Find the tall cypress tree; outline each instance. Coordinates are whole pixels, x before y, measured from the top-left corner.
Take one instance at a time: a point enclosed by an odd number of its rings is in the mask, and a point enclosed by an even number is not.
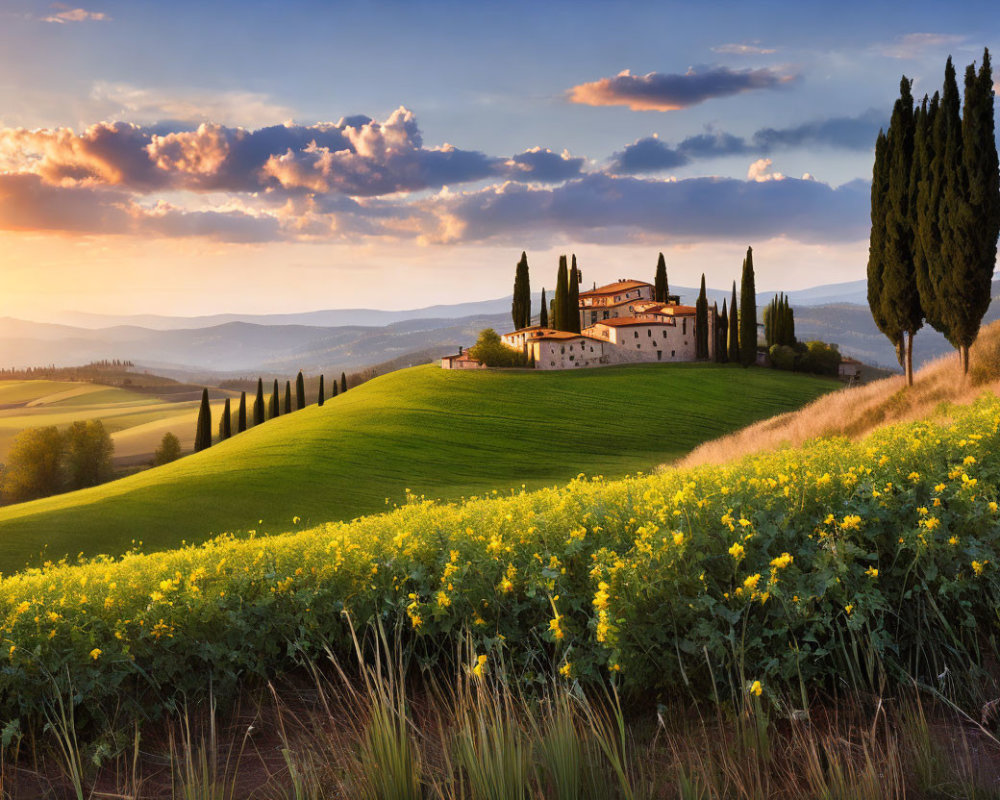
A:
[[[565,255],[561,255],[559,259],[559,265],[557,275],[557,283],[555,292],[553,314],[552,327],[557,330],[567,330],[567,317],[566,310],[568,302],[568,275],[567,260]]]
[[[280,412],[279,386],[277,379],[274,379],[271,397],[269,403],[268,412],[269,410],[268,418],[272,419],[279,416]]]
[[[299,371],[296,378],[296,409],[301,411],[305,406],[305,390],[303,373]]]
[[[661,303],[666,303],[669,290],[664,255],[660,252],[658,258],[655,274],[654,285],[654,301]]]
[[[347,392],[348,388],[346,374],[342,372],[340,380],[340,389],[341,393]]]
[[[549,319],[548,308],[544,286],[541,295],[541,304],[539,316],[539,326],[543,328],[549,328]]]
[[[237,428],[237,432],[240,433],[244,432],[247,428],[247,414],[246,391],[241,392],[240,402],[238,410]]]
[[[331,383],[331,398],[338,396],[338,383],[335,377]]]
[[[717,363],[721,361],[719,329],[720,331],[720,317],[717,302],[713,302],[709,312],[709,333],[710,333],[708,346],[709,350],[709,356],[712,361]]]
[[[719,361],[725,364],[728,360],[728,349],[729,321],[726,300],[724,297],[722,310],[720,315],[718,339],[719,339]]]
[[[757,324],[755,282],[752,255],[752,248],[748,246],[747,254],[743,264],[740,297],[739,332],[740,340],[740,362],[745,368],[755,363],[757,350]]]
[[[729,310],[729,333],[727,351],[728,362],[735,362],[740,361],[739,332],[739,324],[738,315],[736,282],[734,279]]]
[[[696,302],[695,328],[696,350],[696,358],[701,359],[705,359],[709,357],[708,346],[709,339],[708,334],[708,308],[705,279],[704,273],[702,273],[700,292]]]
[[[522,252],[521,258],[516,267],[512,306],[512,317],[515,331],[530,326],[531,310],[529,270],[526,253]]]
[[[265,410],[263,388],[262,379],[259,378],[253,412],[254,426],[262,424],[265,420]]]
[[[227,397],[224,404],[224,408],[220,422],[219,437],[220,441],[231,437],[231,407],[230,398]]]
[[[286,380],[286,384],[284,394],[284,413],[288,414],[292,412],[291,385],[290,381]]]
[[[564,329],[571,332],[579,333],[581,329],[579,303],[579,272],[575,254],[573,254],[569,276],[567,291],[567,327]]]
[[[194,451],[198,452],[208,448],[212,445],[211,414],[207,388],[204,387],[196,427],[196,431],[194,447]]]
[[[974,64],[967,66],[961,129],[961,166],[954,184],[951,214],[951,254],[950,287],[954,300],[947,337],[959,350],[963,371],[968,372],[970,347],[977,337],[982,319],[990,304],[992,277],[996,261],[997,239],[1000,232],[1000,183],[995,135],[992,71],[989,52],[986,48],[978,75]]]
[[[323,374],[321,374],[319,380],[318,394],[318,398],[317,402],[318,406],[323,406],[325,401],[324,380]]]
[[[867,269],[867,289],[869,305],[875,324],[895,346],[901,363],[905,360],[903,333],[895,319],[888,316],[885,311],[885,290],[884,277],[886,258],[887,219],[887,201],[890,166],[887,137],[881,129],[876,140],[871,191],[871,223],[869,253]]]
[[[904,365],[908,385],[912,385],[912,338],[923,325],[923,314],[916,280],[914,250],[915,221],[912,177],[915,127],[910,81],[903,75],[900,85],[900,96],[895,103],[886,139],[884,154],[888,170],[883,208],[884,218],[884,250],[881,280],[881,313],[889,329],[900,332]]]

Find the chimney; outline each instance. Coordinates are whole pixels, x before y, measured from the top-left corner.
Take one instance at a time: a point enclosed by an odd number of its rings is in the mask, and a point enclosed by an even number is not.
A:
[[[463,353],[463,348],[460,344],[458,354],[460,357]]]

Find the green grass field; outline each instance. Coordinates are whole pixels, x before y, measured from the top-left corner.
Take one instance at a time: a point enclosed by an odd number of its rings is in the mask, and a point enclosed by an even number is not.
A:
[[[8,573],[36,563],[44,546],[46,559],[69,554],[121,553],[137,539],[145,550],[165,549],[227,531],[281,532],[293,528],[293,516],[303,525],[374,513],[403,500],[406,491],[442,499],[563,482],[581,473],[615,476],[651,468],[682,455],[701,442],[773,414],[793,409],[838,386],[838,382],[774,371],[710,365],[638,365],[572,372],[460,373],[427,366],[398,371],[376,379],[327,402],[269,422],[199,454],[95,488],[0,509],[0,570]]]
[[[15,437],[23,428],[53,425],[64,429],[77,420],[100,419],[110,433],[115,444],[115,460],[130,463],[140,460],[150,460],[164,433],[169,431],[178,436],[184,449],[192,449],[198,409],[198,401],[168,402],[155,394],[138,392],[91,383],[43,380],[0,381],[0,464],[5,460]],[[221,412],[222,402],[212,404],[216,415]]]

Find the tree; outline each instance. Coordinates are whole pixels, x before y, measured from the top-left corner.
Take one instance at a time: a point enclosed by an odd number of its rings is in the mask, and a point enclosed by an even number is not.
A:
[[[729,310],[729,336],[727,350],[727,355],[728,361],[733,362],[739,361],[740,357],[739,338],[739,327],[737,305],[736,281],[734,279]]]
[[[331,383],[331,398],[338,396],[338,383],[335,377]]]
[[[539,326],[543,328],[549,328],[549,320],[548,307],[546,299],[546,293],[544,287],[543,287],[541,295],[541,303],[539,317]]]
[[[194,448],[194,452],[199,452],[211,446],[212,442],[211,419],[211,411],[209,403],[208,392],[207,388],[204,387],[196,426],[196,430]]]
[[[172,432],[166,432],[163,437],[160,445],[154,453],[153,466],[159,466],[171,462],[179,458],[181,454],[181,447],[179,439]]]
[[[317,402],[318,406],[323,406],[325,401],[324,380],[324,376],[321,374],[319,378],[318,394],[318,398]]]
[[[112,456],[114,447],[111,437],[100,420],[73,421],[65,436],[65,466],[67,482],[70,489],[77,489],[95,486],[110,480],[113,476]]]
[[[62,490],[64,479],[62,459],[66,439],[55,426],[27,428],[19,432],[12,443],[3,473],[3,494],[9,501],[20,502],[54,494]]]
[[[567,330],[568,282],[568,277],[567,260],[565,255],[561,255],[559,259],[559,265],[557,275],[557,283],[554,300],[554,311],[552,323],[552,327],[557,330]]]
[[[296,410],[302,410],[305,406],[305,390],[303,373],[299,371],[296,378]]]
[[[885,313],[885,293],[883,276],[885,271],[887,224],[887,202],[889,171],[888,141],[883,131],[880,130],[876,140],[871,191],[871,223],[869,253],[867,269],[867,289],[869,305],[875,324],[895,346],[901,365],[905,360],[903,333],[894,320]]]
[[[662,252],[659,254],[655,273],[654,288],[654,301],[661,303],[666,303],[669,290],[664,256]]]
[[[701,278],[700,292],[696,302],[695,329],[695,341],[696,359],[707,359],[709,355],[708,348],[708,305],[704,272]]]
[[[900,96],[895,103],[883,152],[886,163],[887,175],[881,176],[885,195],[882,208],[884,231],[881,283],[881,315],[888,329],[894,332],[898,331],[900,346],[908,385],[912,385],[912,338],[923,325],[923,314],[916,280],[914,251],[915,221],[912,179],[915,125],[909,79],[903,76],[900,85]]]
[[[740,297],[739,326],[740,348],[740,362],[745,368],[755,363],[757,350],[757,325],[755,283],[752,256],[752,248],[748,246],[747,254],[743,263]]]
[[[989,52],[986,48],[978,75],[974,64],[968,65],[965,76],[964,104],[961,126],[960,166],[950,185],[952,190],[949,195],[951,222],[946,240],[951,263],[948,286],[953,303],[950,309],[947,338],[959,350],[963,371],[967,375],[969,366],[969,348],[976,339],[984,316],[990,304],[992,277],[996,262],[997,240],[1000,233],[1000,179],[995,134],[993,82]]]
[[[526,253],[522,252],[521,258],[516,267],[512,306],[512,317],[515,331],[531,325],[531,308],[529,270]]]
[[[280,402],[279,385],[277,379],[274,378],[271,396],[269,401],[268,410],[268,418],[271,419],[278,417],[280,413]]]
[[[259,377],[258,382],[256,396],[253,411],[253,421],[255,426],[262,424],[265,420],[265,409],[263,389],[262,379]]]
[[[230,398],[227,397],[225,401],[222,415],[220,419],[219,428],[219,441],[230,438],[232,434],[231,421],[232,418]]]
[[[342,372],[340,380],[340,389],[341,393],[347,392],[348,388],[346,373]]]
[[[579,283],[580,273],[578,269],[575,254],[573,254],[567,289],[566,318],[566,326],[564,330],[577,333],[581,331],[579,303]]]
[[[241,433],[245,431],[247,427],[247,413],[246,392],[242,390],[241,394],[238,412],[237,433]]]
[[[292,412],[291,387],[290,381],[286,381],[284,396],[284,413],[288,414]]]
[[[497,332],[490,327],[481,331],[475,345],[469,348],[468,355],[480,361],[490,367],[520,367],[528,365],[528,358],[525,353],[506,346]]]
[[[728,348],[729,320],[727,308],[726,299],[724,298],[722,310],[720,315],[718,339],[719,341],[719,361],[725,364],[728,360]]]

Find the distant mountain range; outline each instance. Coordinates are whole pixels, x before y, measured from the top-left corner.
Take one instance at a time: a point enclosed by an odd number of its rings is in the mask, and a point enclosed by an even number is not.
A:
[[[228,377],[267,375],[292,375],[300,369],[308,373],[347,371],[380,363],[400,366],[427,361],[473,343],[480,329],[491,326],[502,332],[510,327],[510,297],[484,301],[401,311],[346,309],[271,315],[216,315],[204,317],[134,316],[108,316],[80,313],[66,314],[63,324],[0,318],[0,366],[21,368],[41,365],[74,366],[102,359],[128,359],[147,370],[179,379],[206,382]],[[865,280],[814,287],[787,293],[795,309],[797,338],[836,342],[844,354],[878,366],[897,368],[894,349],[874,325],[868,308]],[[952,350],[941,335],[928,328],[916,335],[915,366]],[[687,303],[693,303],[698,290],[687,287],[671,287]],[[708,290],[710,302],[721,303],[732,291]],[[774,296],[774,292],[759,292],[757,301],[762,308]],[[987,314],[986,322],[1000,318],[1000,310],[995,302]],[[1000,295],[1000,282],[994,282],[993,297]]]

